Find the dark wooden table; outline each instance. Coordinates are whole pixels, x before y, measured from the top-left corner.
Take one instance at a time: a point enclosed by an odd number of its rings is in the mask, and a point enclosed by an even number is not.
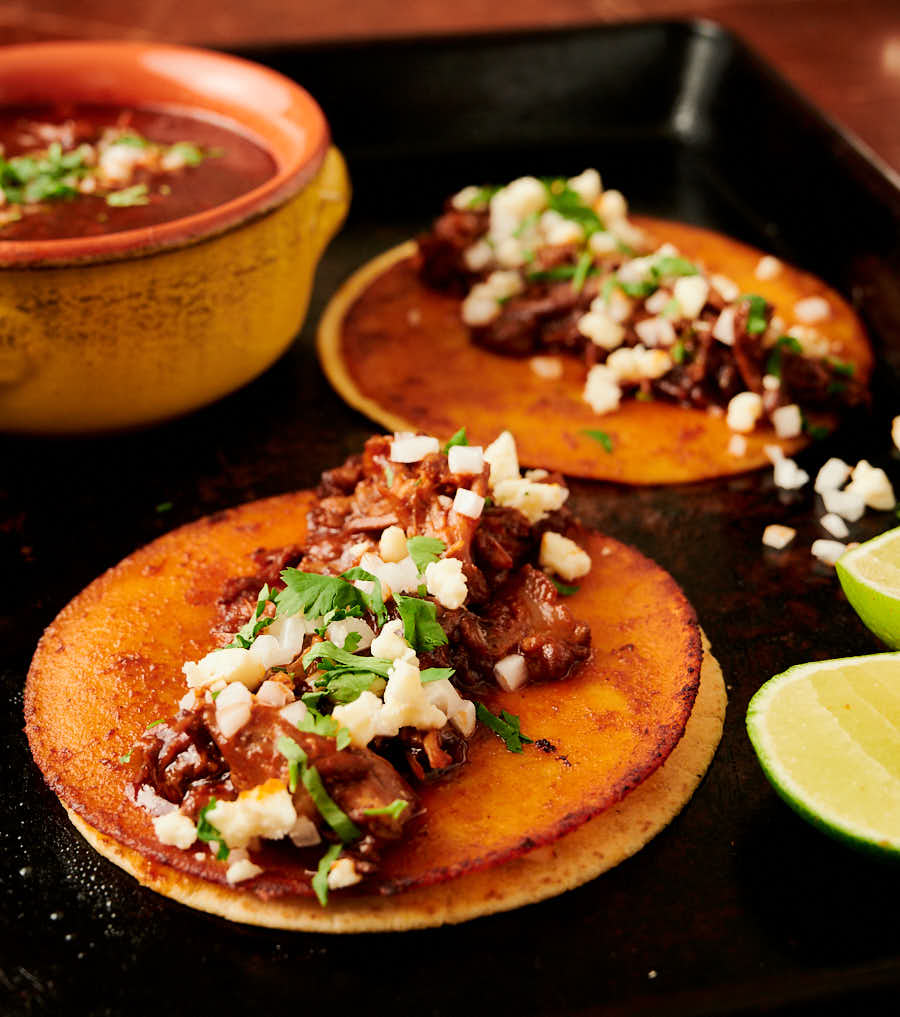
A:
[[[599,23],[649,17],[701,17],[713,19],[735,30],[829,115],[852,130],[895,170],[900,171],[900,4],[895,0],[690,0],[516,0],[456,0],[452,3],[421,2],[403,3],[392,0],[330,0],[318,3],[286,0],[148,0],[137,5],[115,0],[0,0],[0,42],[14,42],[51,38],[108,37],[148,38],[228,47],[398,35],[492,31],[517,28]]]

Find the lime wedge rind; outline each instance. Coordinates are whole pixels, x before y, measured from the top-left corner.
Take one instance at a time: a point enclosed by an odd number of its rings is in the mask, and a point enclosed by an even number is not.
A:
[[[847,845],[878,856],[900,861],[900,835],[890,836],[866,823],[848,822],[846,817],[794,779],[781,760],[777,745],[768,728],[767,721],[770,706],[788,684],[810,680],[811,676],[827,670],[869,666],[873,663],[896,663],[900,684],[900,653],[884,653],[796,665],[764,684],[750,700],[746,720],[748,733],[764,774],[780,798],[796,813],[816,828]],[[890,774],[885,770],[885,780],[892,780]],[[835,729],[839,731],[839,724],[834,719]],[[881,765],[872,760],[874,766]]]
[[[836,572],[847,599],[867,627],[891,648],[900,649],[900,527],[896,527],[846,552],[836,563]]]

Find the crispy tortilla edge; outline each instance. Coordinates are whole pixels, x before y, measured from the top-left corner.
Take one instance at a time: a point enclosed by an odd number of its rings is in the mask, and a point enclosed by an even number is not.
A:
[[[696,790],[712,762],[722,735],[727,699],[723,674],[701,629],[704,651],[699,690],[683,736],[663,765],[618,804],[552,844],[515,859],[501,867],[474,873],[443,884],[417,889],[390,897],[333,899],[325,909],[305,898],[263,900],[252,894],[189,876],[123,845],[92,827],[68,807],[69,818],[86,841],[99,853],[134,877],[145,887],[186,906],[239,923],[292,931],[343,933],[403,931],[455,924],[545,900],[587,883],[635,854],[678,815]]]

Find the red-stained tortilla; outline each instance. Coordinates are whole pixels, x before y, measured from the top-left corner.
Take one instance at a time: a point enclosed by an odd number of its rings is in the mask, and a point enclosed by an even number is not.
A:
[[[469,761],[450,778],[421,788],[424,816],[413,821],[407,837],[386,852],[381,871],[358,890],[334,896],[348,903],[417,890],[502,867],[542,845],[551,845],[618,803],[663,763],[681,739],[697,693],[702,655],[699,628],[693,611],[672,577],[638,552],[598,533],[584,532],[582,541],[594,564],[569,602],[574,614],[592,625],[592,654],[576,675],[565,680],[493,695],[486,705],[519,714],[523,731],[542,743],[515,755],[487,730],[480,728],[470,745]],[[246,505],[193,523],[148,544],[99,578],[70,603],[48,628],[35,653],[26,688],[26,728],[34,757],[48,782],[92,841],[112,857],[167,893],[147,872],[178,873],[175,883],[220,888],[225,899],[280,900],[279,907],[309,909],[308,874],[300,869],[291,850],[274,847],[264,854],[265,873],[233,890],[225,885],[225,867],[205,852],[183,851],[157,842],[148,814],[126,800],[125,785],[133,775],[123,758],[149,723],[174,714],[185,688],[181,665],[211,650],[217,598],[227,577],[254,573],[253,551],[303,542],[312,493],[300,492]],[[719,738],[704,737],[705,767]]]
[[[582,477],[635,484],[680,483],[740,473],[770,464],[763,446],[778,443],[790,456],[808,444],[807,437],[779,440],[770,426],[761,426],[748,436],[745,456],[729,453],[730,431],[723,416],[662,402],[624,401],[619,410],[598,416],[582,398],[586,372],[582,358],[561,354],[562,376],[555,380],[539,376],[528,360],[503,356],[474,345],[460,317],[459,300],[428,288],[419,278],[414,265],[415,244],[410,242],[380,256],[356,272],[333,298],[320,323],[318,345],[321,364],[332,385],[348,403],[389,429],[423,431],[446,439],[465,423],[471,442],[487,444],[504,428],[516,434],[520,462]],[[854,365],[855,378],[867,382],[874,358],[860,321],[846,301],[816,277],[786,264],[774,279],[761,281],[754,274],[763,252],[711,231],[679,223],[637,217],[633,219],[659,243],[672,242],[686,257],[734,280],[743,292],[759,293],[773,304],[788,329],[794,322],[793,305],[809,296],[823,296],[829,303],[832,317],[815,327],[830,339],[833,356]],[[599,430],[609,436],[612,452],[586,432]],[[821,417],[814,422],[834,427],[836,417]]]

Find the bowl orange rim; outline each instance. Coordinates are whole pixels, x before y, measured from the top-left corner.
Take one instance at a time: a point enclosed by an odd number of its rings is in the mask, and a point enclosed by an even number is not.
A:
[[[105,104],[180,112],[217,119],[263,146],[276,162],[276,174],[259,186],[213,208],[151,226],[92,236],[33,241],[0,241],[0,267],[56,265],[121,259],[179,246],[218,234],[280,205],[304,188],[320,169],[330,143],[330,130],[320,106],[304,88],[273,70],[235,56],[187,46],[131,41],[35,42],[0,48],[0,108],[63,101]]]

